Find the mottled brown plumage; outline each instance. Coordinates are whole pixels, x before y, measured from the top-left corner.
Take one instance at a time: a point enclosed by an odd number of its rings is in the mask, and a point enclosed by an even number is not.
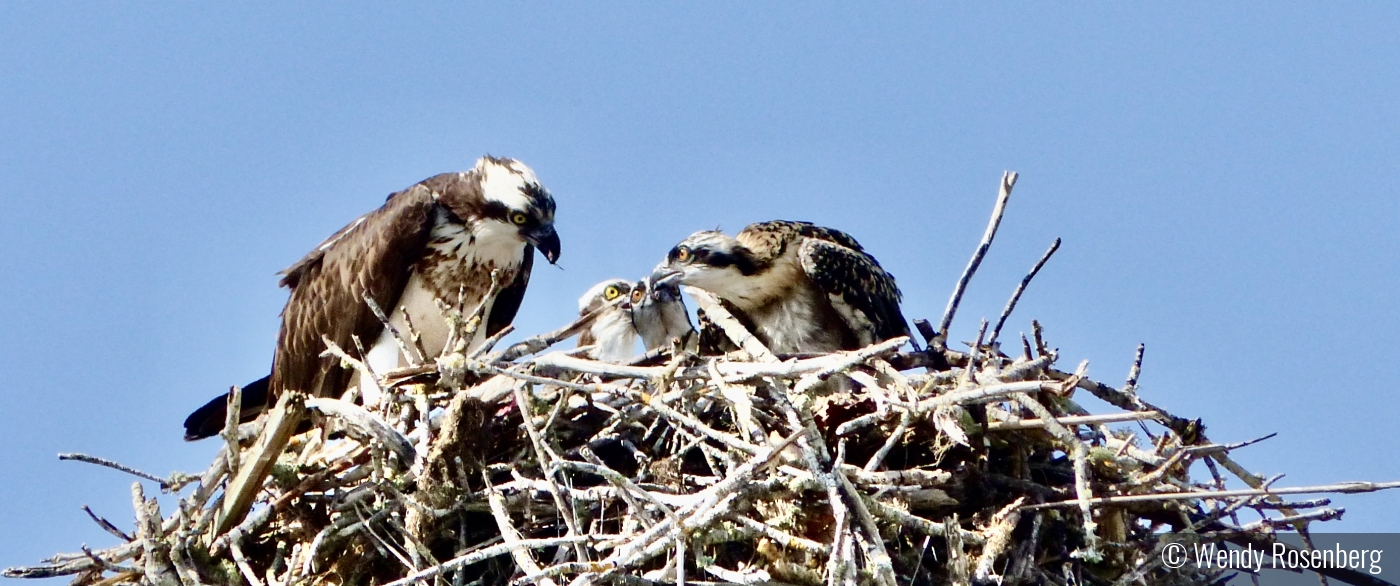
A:
[[[856,348],[909,333],[899,306],[901,295],[892,276],[850,236],[841,231],[796,221],[772,221],[752,224],[732,238],[716,231],[697,232],[672,249],[652,277],[658,281],[674,280],[711,291],[773,351],[781,353],[820,352]]]
[[[482,302],[491,286],[491,272],[496,270],[500,292],[487,307],[486,327],[478,331],[469,348],[509,324],[518,309],[530,275],[536,245],[552,263],[558,258],[559,242],[553,227],[555,206],[552,198],[523,163],[487,156],[470,171],[437,175],[390,196],[383,206],[350,223],[282,273],[281,284],[292,291],[282,314],[282,323],[265,400],[270,405],[284,390],[299,390],[311,396],[339,396],[352,381],[353,371],[342,367],[337,358],[320,356],[326,347],[322,337],[353,353],[358,340],[368,351],[367,362],[380,373],[401,363],[396,345],[364,299],[368,297],[391,316],[391,323],[405,332],[405,313],[422,336],[421,344],[431,358],[441,352],[450,334],[437,301],[469,311]],[[207,432],[209,418],[223,418],[216,399],[186,420],[187,440]]]

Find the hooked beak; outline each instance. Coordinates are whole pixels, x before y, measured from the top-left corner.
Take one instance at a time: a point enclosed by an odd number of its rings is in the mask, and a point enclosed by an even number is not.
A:
[[[658,266],[648,278],[649,283],[648,290],[655,293],[659,287],[666,286],[678,281],[683,275],[682,271],[670,268],[669,266]]]
[[[660,280],[651,280],[648,284],[648,289],[650,297],[655,301],[664,302],[671,302],[677,300],[680,295],[680,281],[683,275],[678,272],[674,275],[664,277]]]
[[[537,248],[551,264],[555,264],[560,255],[561,247],[561,242],[553,226],[545,226],[533,231],[525,234],[524,237],[527,242]]]

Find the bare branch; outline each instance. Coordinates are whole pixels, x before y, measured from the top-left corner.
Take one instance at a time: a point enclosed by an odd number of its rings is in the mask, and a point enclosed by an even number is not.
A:
[[[1016,172],[1005,172],[1002,178],[998,196],[988,225],[980,242],[968,264],[965,268],[956,285],[937,329],[935,338],[929,341],[930,347],[941,347],[945,344],[950,326],[968,284],[988,251],[997,231],[1018,176]]]
[[[1054,253],[1058,250],[1062,239],[1056,238],[1048,249],[1022,280],[1012,294],[996,323],[987,342],[987,346],[995,346],[1002,328],[1028,285]]]

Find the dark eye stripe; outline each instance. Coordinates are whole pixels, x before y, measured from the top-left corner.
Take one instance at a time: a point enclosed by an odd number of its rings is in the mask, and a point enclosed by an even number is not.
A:
[[[751,275],[756,271],[756,267],[752,261],[745,256],[717,251],[706,251],[698,250],[694,252],[697,262],[720,268],[732,266],[746,276]]]

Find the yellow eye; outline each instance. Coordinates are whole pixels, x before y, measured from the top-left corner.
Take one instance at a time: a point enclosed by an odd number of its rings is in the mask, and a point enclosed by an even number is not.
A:
[[[528,222],[528,216],[525,214],[520,212],[516,212],[512,214],[510,218],[513,223],[517,225],[522,225]]]
[[[614,286],[610,286],[605,289],[604,294],[606,300],[611,300],[615,299],[620,296],[621,293],[618,287]]]
[[[690,249],[686,247],[678,247],[676,251],[676,259],[682,262],[688,262],[692,257],[692,253]]]

